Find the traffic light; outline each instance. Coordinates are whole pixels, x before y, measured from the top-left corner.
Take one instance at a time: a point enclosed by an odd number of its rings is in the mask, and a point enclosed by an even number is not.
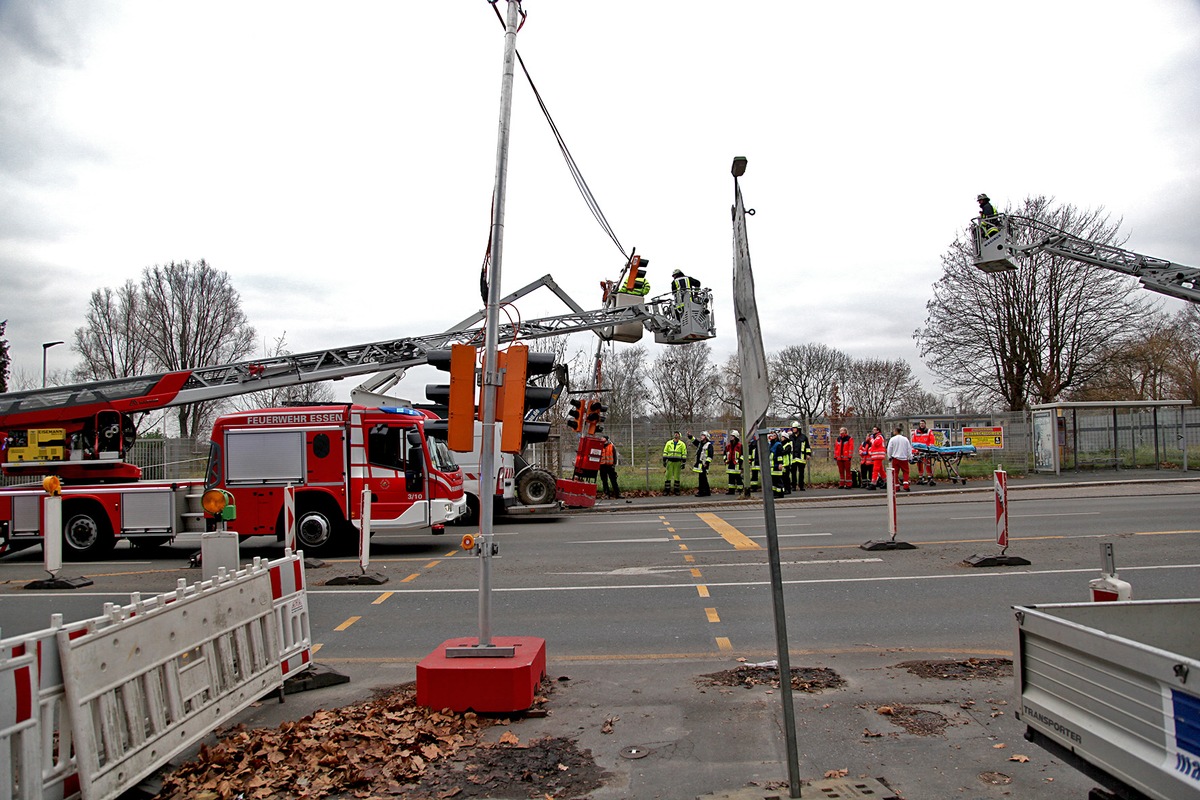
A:
[[[646,275],[646,270],[650,259],[635,255],[630,260],[629,270],[624,289],[628,292],[633,292],[636,284],[638,280],[644,280]]]
[[[544,409],[550,405],[554,391],[552,387],[528,385],[527,380],[533,376],[548,374],[554,369],[554,353],[531,353],[526,345],[512,345],[501,356],[500,363],[504,370],[504,376],[501,395],[497,399],[497,419],[502,423],[501,440],[501,451],[511,453],[519,453],[525,444],[544,442],[549,438],[550,423],[546,422],[526,421],[528,412]]]
[[[586,416],[585,405],[585,401],[581,399],[571,399],[569,402],[571,406],[567,416],[568,426],[572,431],[578,432],[582,432],[584,428],[584,419]]]
[[[469,452],[473,450],[474,443],[476,347],[455,343],[450,350],[435,350],[427,352],[427,364],[450,372],[450,384],[426,385],[426,398],[440,407],[435,410],[446,419],[446,423],[431,422],[426,424],[427,432],[439,435],[444,432],[448,449],[457,452]]]
[[[607,407],[599,400],[593,400],[588,404],[587,425],[587,429],[588,435],[593,436],[603,432],[603,423],[606,415]]]

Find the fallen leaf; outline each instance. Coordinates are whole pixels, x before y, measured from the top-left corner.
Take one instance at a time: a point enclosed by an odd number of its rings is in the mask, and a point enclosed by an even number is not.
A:
[[[994,745],[993,746],[994,749],[1002,749],[1006,748],[1006,744],[1004,743],[999,743]]]
[[[873,732],[869,729],[864,728],[863,735],[864,737],[875,738],[881,737],[882,733]]]
[[[1025,763],[1030,760],[1026,755],[1015,754],[1007,760],[1023,763]]]
[[[510,731],[505,731],[505,733],[500,736],[499,741],[500,744],[511,745],[517,745],[520,743],[518,737]]]
[[[844,768],[841,769],[829,770],[825,772],[823,777],[827,779],[846,777],[848,774],[848,769]]]

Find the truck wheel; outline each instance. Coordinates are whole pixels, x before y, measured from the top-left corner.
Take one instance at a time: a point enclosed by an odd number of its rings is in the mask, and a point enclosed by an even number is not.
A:
[[[556,483],[554,477],[548,471],[537,469],[524,472],[519,479],[516,487],[518,498],[523,505],[540,505],[554,502],[556,490]]]
[[[343,545],[341,533],[345,525],[339,513],[329,511],[323,505],[302,510],[298,514],[296,522],[296,547],[312,555],[329,555]]]
[[[63,528],[63,560],[75,561],[99,559],[113,550],[115,542],[108,520],[97,507],[84,507],[66,510]]]

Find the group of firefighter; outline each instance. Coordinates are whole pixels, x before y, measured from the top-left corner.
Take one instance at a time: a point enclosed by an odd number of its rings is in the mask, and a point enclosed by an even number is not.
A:
[[[858,474],[852,468],[856,440],[842,427],[834,444],[834,458],[839,470],[838,489],[849,489],[860,485],[869,490],[886,487],[886,470],[889,463],[896,471],[897,487],[909,492],[910,480],[909,464],[914,460],[914,445],[930,446],[936,444],[936,435],[922,419],[907,437],[898,426],[890,439],[884,437],[879,427],[874,427],[857,450],[860,460]],[[768,465],[774,497],[782,497],[805,489],[805,470],[813,448],[797,420],[789,427],[768,430]],[[749,491],[758,491],[761,487],[761,461],[758,456],[758,440],[754,437],[743,447],[739,431],[730,431],[724,447],[724,460],[728,476],[727,495],[741,494],[744,489],[743,480],[744,458],[750,459]],[[677,430],[664,447],[662,458],[666,470],[663,491],[664,495],[680,495],[682,470],[688,459],[688,446]],[[709,431],[702,431],[698,438],[687,435],[695,448],[693,471],[698,474],[698,496],[710,496],[708,472],[714,460],[714,446]],[[933,461],[927,458],[916,457],[917,483],[933,485]]]
[[[769,467],[773,494],[781,497],[805,489],[805,469],[812,452],[810,441],[797,420],[791,426],[768,431]],[[750,458],[750,491],[758,491],[761,487],[761,461],[758,457],[758,442],[753,438],[744,449],[739,432],[731,430],[724,447],[724,459],[728,474],[727,495],[743,493],[743,458]],[[665,495],[680,495],[680,480],[683,466],[687,461],[687,445],[676,431],[663,449],[663,464],[666,469],[663,491]],[[707,476],[714,459],[713,441],[708,431],[703,431],[698,438],[688,436],[696,449],[692,470],[699,475],[697,496],[709,496],[711,492]]]

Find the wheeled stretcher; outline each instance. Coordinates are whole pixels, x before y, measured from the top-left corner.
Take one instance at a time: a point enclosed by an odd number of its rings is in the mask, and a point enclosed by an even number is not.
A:
[[[958,472],[958,466],[964,456],[972,456],[976,454],[976,447],[972,445],[956,445],[944,446],[920,444],[913,444],[915,461],[927,460],[931,461],[934,467],[933,472],[936,478],[936,468],[939,463],[943,466],[944,475],[952,484],[961,482],[965,485],[966,479]]]

